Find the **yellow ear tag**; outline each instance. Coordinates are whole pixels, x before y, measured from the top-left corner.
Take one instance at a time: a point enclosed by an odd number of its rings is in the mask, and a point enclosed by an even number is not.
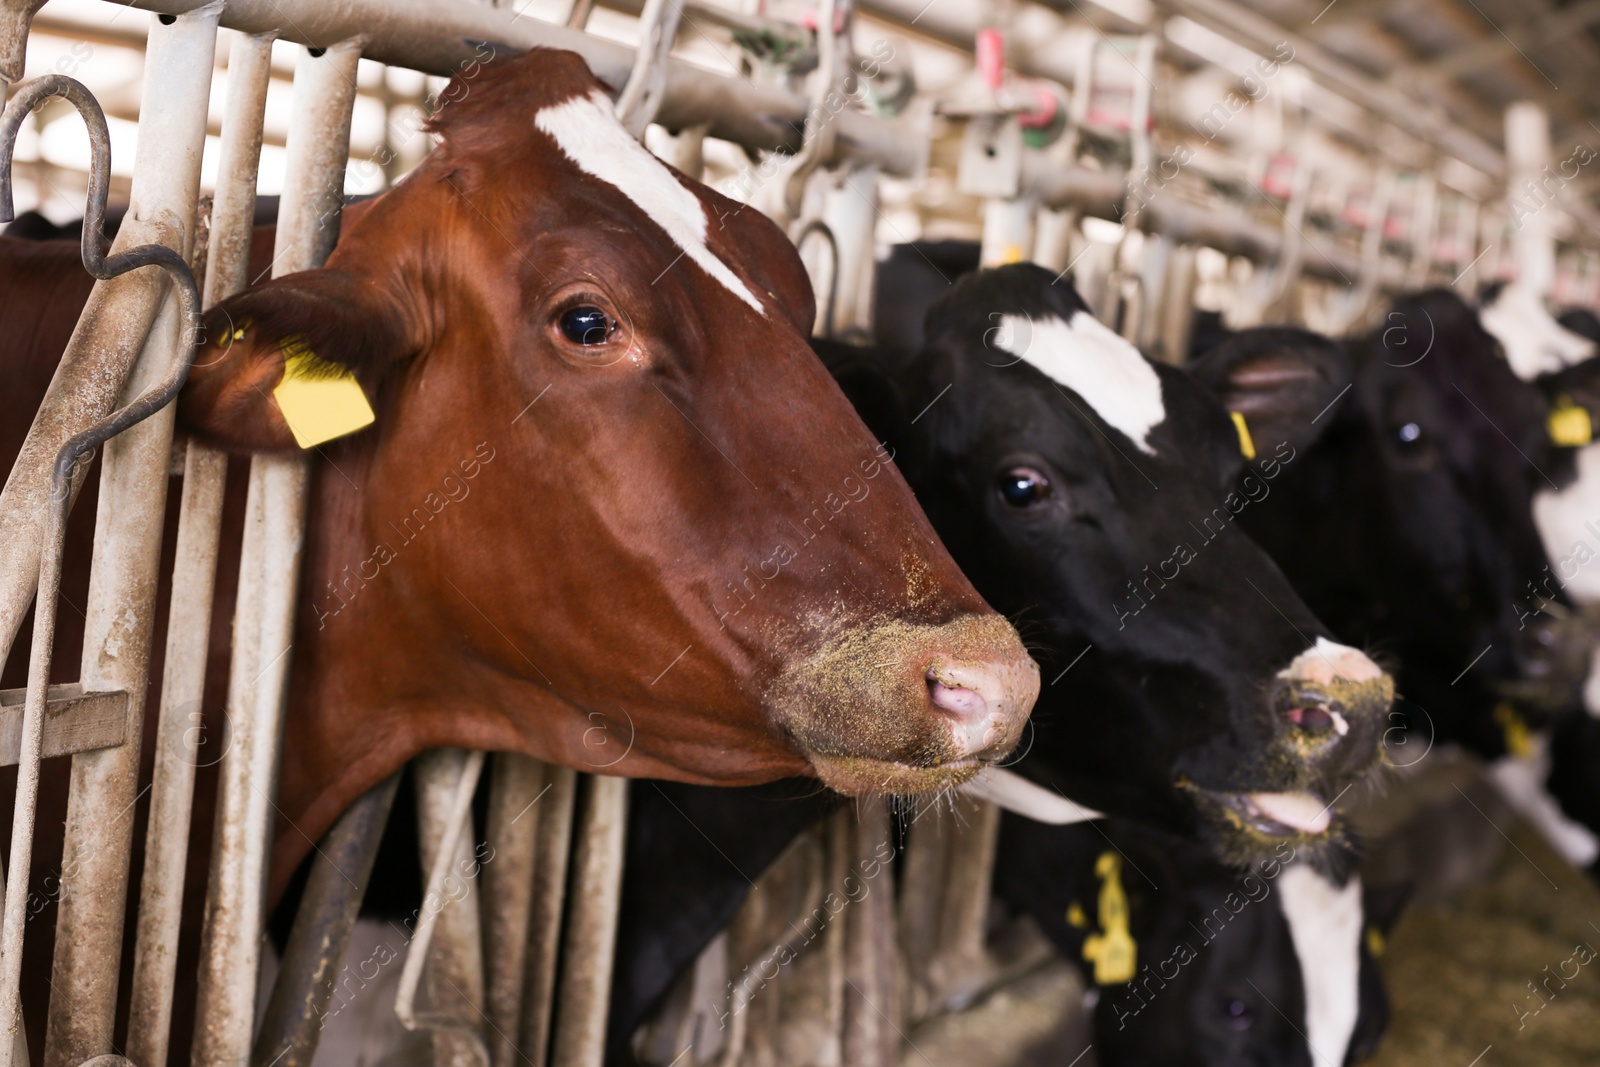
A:
[[[1369,953],[1374,957],[1381,957],[1386,950],[1386,939],[1381,930],[1374,926],[1369,926],[1366,930],[1366,943]]]
[[[305,449],[354,432],[375,422],[375,415],[357,380],[347,371],[329,372],[330,365],[302,345],[292,343],[284,346],[285,368],[282,380],[273,391],[273,395],[299,447]]]
[[[1241,412],[1231,411],[1230,415],[1238,434],[1240,451],[1243,457],[1248,460],[1255,460],[1257,453],[1245,417]]]
[[[1097,907],[1098,921],[1102,931],[1087,937],[1082,950],[1083,958],[1094,963],[1094,978],[1097,985],[1114,985],[1132,981],[1136,970],[1137,948],[1129,929],[1128,903],[1120,878],[1121,859],[1115,852],[1105,852],[1097,859],[1095,871],[1102,881]]]
[[[1573,403],[1569,397],[1562,395],[1547,417],[1547,433],[1552,444],[1562,447],[1581,447],[1590,444],[1593,439],[1592,419],[1586,409]]]
[[[1079,929],[1086,929],[1089,925],[1088,920],[1082,905],[1075,901],[1069,905],[1066,914],[1066,921],[1073,927]]]
[[[1534,751],[1529,728],[1519,712],[1509,703],[1499,703],[1494,710],[1494,719],[1502,728],[1504,741],[1508,754],[1518,758],[1527,758],[1532,756]]]

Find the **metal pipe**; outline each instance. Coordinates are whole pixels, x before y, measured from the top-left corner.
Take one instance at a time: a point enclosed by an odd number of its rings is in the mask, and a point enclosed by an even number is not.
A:
[[[587,776],[586,801],[580,819],[571,905],[562,957],[565,963],[562,974],[553,1062],[560,1067],[598,1067],[602,1063],[621,889],[624,838],[627,810],[627,779],[605,776]]]
[[[565,903],[577,778],[573,769],[549,764],[545,771],[549,788],[539,806],[534,866],[534,881],[521,1026],[522,1055],[535,1067],[546,1067],[548,1052],[553,1025],[557,959],[559,952],[562,915]]]
[[[47,0],[5,0],[0,5],[0,93],[4,93],[4,84],[20,81],[24,74],[26,46],[33,17]]]
[[[198,748],[195,741],[200,728],[227,463],[227,454],[191,440],[186,453],[163,676],[130,1001],[128,1054],[137,1064],[167,1063],[175,972]],[[272,39],[240,34],[231,48],[229,92],[217,187],[211,218],[204,303],[207,307],[245,287]]]
[[[303,457],[256,456],[251,465],[229,681],[228,713],[234,739],[222,767],[202,945],[193,1063],[198,1067],[236,1067],[250,1055],[275,789],[293,637],[294,609],[304,539],[308,466]],[[335,42],[320,55],[302,54],[297,65],[284,190],[276,236],[273,276],[316,267],[325,260],[336,238],[361,40]]]
[[[348,807],[318,845],[311,861],[311,870],[256,1040],[251,1062],[256,1067],[310,1067],[337,980],[336,973],[347,953],[352,930],[370,880],[383,832],[392,808],[400,777],[398,770]],[[140,1064],[161,1063],[165,1060],[136,1060]]]
[[[151,27],[152,58],[172,65],[164,77],[147,70],[146,90],[165,90],[172,106],[143,123],[132,188],[134,227],[120,234],[116,254],[102,259],[100,228],[109,158],[103,150],[91,184],[93,229],[86,224],[82,244],[85,265],[96,277],[108,278],[142,265],[159,264],[180,285],[169,293],[165,277],[145,272],[144,292],[156,300],[167,294],[147,338],[146,304],[131,309],[139,334],[123,334],[124,354],[140,350],[127,387],[136,400],[107,418],[102,410],[82,413],[99,423],[75,435],[73,418],[29,437],[36,446],[54,430],[71,433],[50,465],[48,506],[32,516],[33,535],[42,519],[46,535],[33,541],[39,584],[14,829],[4,938],[0,940],[0,1018],[12,1021],[19,1009],[16,984],[22,946],[20,905],[27,884],[43,716],[66,519],[72,500],[71,487],[89,451],[116,436],[105,448],[80,679],[89,691],[123,690],[129,694],[123,745],[74,755],[71,771],[45,1063],[78,1062],[111,1048],[149,650],[172,424],[169,403],[187,376],[198,315],[198,297],[185,261],[189,236],[182,223],[193,216],[218,9],[212,6],[172,25]],[[89,115],[69,79],[46,78],[41,94],[20,93],[4,122],[7,162],[18,122],[42,95],[64,95]],[[11,215],[9,162],[3,183],[4,214]],[[170,242],[156,247],[132,247],[150,236]],[[165,227],[141,226],[138,221],[164,219]],[[0,1046],[0,1062],[9,1061],[14,1049]]]
[[[481,1017],[482,973],[476,883],[457,871],[462,862],[472,863],[471,804],[485,760],[484,752],[449,748],[426,751],[412,762],[417,796],[421,858],[428,875],[421,916],[401,972],[394,1010],[406,1030],[431,1030],[436,1067],[489,1067],[489,1053],[476,1020],[443,1010],[443,1003],[464,1001]],[[417,993],[426,976],[429,1008],[425,1013],[416,1010]],[[451,895],[450,884],[461,886],[460,896]]]
[[[633,65],[635,49],[573,29],[528,17],[511,8],[440,0],[343,0],[335,5],[319,0],[229,0],[221,25],[252,34],[281,30],[284,39],[321,48],[358,35],[365,36],[364,57],[446,77],[481,59],[484,42],[513,52],[544,46],[577,51],[600,79],[617,91],[624,87]],[[801,147],[811,108],[807,98],[782,87],[709,72],[678,59],[669,59],[657,122],[672,130],[709,122],[711,135],[754,149],[796,151]],[[833,161],[876,163],[895,176],[913,176],[923,169],[928,145],[926,135],[910,122],[875,117],[845,109],[827,123],[837,133]],[[160,13],[177,14],[198,7],[198,0],[153,0],[145,6]]]
[[[842,1048],[843,1062],[854,1067],[888,1067],[899,1064],[899,977],[895,953],[893,870],[883,860],[882,847],[888,845],[890,824],[887,805],[881,798],[860,802],[857,821],[850,828],[850,870],[837,890],[851,902],[834,921],[845,920],[845,970],[850,989],[845,990]],[[879,864],[871,881],[866,881],[865,869],[872,863]],[[851,890],[852,878],[862,889],[858,897]]]
[[[549,789],[542,762],[516,753],[496,753],[493,763],[485,838],[493,853],[485,860],[483,894],[486,955],[485,959],[486,1015],[489,1026],[489,1050],[492,1067],[515,1067],[520,1056],[516,1043],[522,1013],[528,943],[534,885],[538,814],[532,810]]]

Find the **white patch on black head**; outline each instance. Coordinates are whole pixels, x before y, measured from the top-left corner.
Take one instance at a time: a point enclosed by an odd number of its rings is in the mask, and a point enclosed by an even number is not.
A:
[[[1341,1067],[1359,1016],[1360,945],[1363,934],[1363,913],[1359,878],[1353,877],[1341,888],[1307,865],[1300,862],[1285,869],[1279,878],[1280,902],[1300,966],[1306,1001],[1306,1036],[1316,1067]]]
[[[1480,311],[1479,320],[1484,329],[1498,340],[1504,350],[1511,369],[1521,379],[1530,380],[1542,374],[1556,371],[1595,355],[1596,346],[1593,342],[1564,327],[1549,312],[1536,292],[1515,282],[1504,286],[1491,304]]]
[[[765,314],[764,306],[739,277],[706,245],[708,222],[702,202],[671,171],[628,133],[616,116],[613,102],[599,89],[538,111],[535,122],[581,170],[617,188],[665,231],[689,259],[758,313]]]
[[[1107,423],[1124,434],[1141,450],[1154,456],[1155,451],[1146,440],[1150,431],[1166,419],[1159,375],[1137,348],[1085,311],[1076,311],[1067,322],[1054,315],[1034,318],[1010,314],[1002,316],[1001,329],[995,332],[996,343],[1077,394]]]

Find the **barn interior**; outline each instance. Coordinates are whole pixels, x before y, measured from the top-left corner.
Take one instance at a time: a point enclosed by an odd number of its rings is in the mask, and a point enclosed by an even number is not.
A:
[[[104,153],[85,136],[78,103],[62,94],[7,109],[11,238],[76,241],[97,195],[117,227],[139,184],[170,218],[129,216],[136,238],[188,249],[194,299],[209,307],[248,284],[238,250],[216,240],[315,201],[331,214],[396,188],[440,143],[427,118],[480,67],[540,46],[575,49],[615,95],[628,132],[680,172],[773,219],[799,251],[817,298],[815,337],[870,343],[898,299],[877,285],[891,248],[917,243],[937,273],[939,248],[987,267],[1029,261],[1072,283],[1096,318],[1155,361],[1183,369],[1226,332],[1286,324],[1338,338],[1384,336],[1392,300],[1418,290],[1449,290],[1476,309],[1510,287],[1544,316],[1600,308],[1600,3],[1595,0],[797,0],[233,0],[0,0],[0,71],[10,101],[51,75],[77,81],[105,117]],[[288,669],[267,648],[295,625],[297,585],[272,545],[298,543],[306,518],[292,509],[263,526],[256,621],[234,624],[235,660],[267,681],[228,705],[228,740],[189,738],[170,783],[134,768],[83,796],[77,818],[183,797],[137,824],[155,857],[161,833],[186,834],[196,766],[238,783],[210,864],[216,899],[184,897],[182,852],[163,876],[179,888],[158,901],[152,872],[127,884],[130,845],[87,840],[119,875],[80,893],[92,911],[129,899],[168,918],[101,935],[71,982],[31,988],[20,970],[27,901],[55,896],[12,893],[0,946],[0,1014],[44,1002],[118,1021],[47,1046],[50,1067],[170,1062],[173,977],[148,979],[155,1015],[127,1017],[132,958],[171,938],[184,908],[216,916],[192,1062],[276,1067],[263,1034],[284,1035],[283,1064],[844,1067],[1112,1067],[1096,1034],[1096,1006],[1118,992],[990,896],[1001,809],[971,795],[854,800],[796,839],[623,1047],[606,1034],[630,788],[601,749],[568,766],[452,748],[417,758],[400,788],[398,896],[437,897],[476,842],[495,841],[528,883],[519,891],[477,882],[406,940],[411,953],[358,982],[354,1030],[315,1034],[343,968],[384,942],[354,912],[319,961],[320,1012],[282,1007],[279,976],[308,961],[269,936],[264,890],[274,814],[249,798],[251,775],[275,775]],[[1389,1024],[1365,1061],[1383,1067],[1600,1063],[1600,972],[1586,965],[1600,943],[1600,860],[1578,812],[1540,794],[1552,743],[1508,709],[1495,760],[1434,738],[1414,720],[1385,736],[1377,770],[1331,801],[1359,839],[1361,883],[1392,889],[1392,916],[1362,925],[1361,941],[1386,989]],[[121,746],[125,708],[70,671],[34,677],[27,641],[1,646],[4,766],[19,765],[7,878],[71,880],[73,861],[13,847],[33,833],[25,783],[45,765]],[[52,601],[48,462],[25,481],[21,459],[0,502],[0,532],[13,539],[0,636],[12,642],[34,596]],[[770,983],[740,983],[828,893],[833,877],[883,841],[902,853],[891,882]],[[78,431],[107,416],[140,357],[143,337],[179,336],[175,286],[146,293],[122,361],[103,408],[64,422]],[[1294,1012],[1278,1013],[1303,1043],[1278,1057],[1191,1062],[1343,1066],[1308,1043]],[[211,632],[209,590],[201,616],[164,615],[168,653]],[[147,712],[179,734],[198,699],[196,683]],[[328,832],[380,834],[395,796]],[[324,227],[285,261],[318,267],[337,231]],[[148,582],[108,582],[136,613],[154,610]],[[167,424],[175,500],[194,480]],[[19,1032],[0,1064],[24,1064],[43,1035]],[[509,827],[545,795],[536,837]],[[91,640],[76,605],[49,616]],[[146,677],[111,674],[97,688],[138,690]],[[1546,545],[1565,582],[1575,545]],[[224,252],[237,285],[208,281]],[[1591,357],[1599,337],[1575,341],[1571,365]],[[1571,713],[1600,719],[1600,692]]]

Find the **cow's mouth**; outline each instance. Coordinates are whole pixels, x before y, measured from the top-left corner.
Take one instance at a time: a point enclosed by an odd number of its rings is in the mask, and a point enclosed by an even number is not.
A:
[[[964,758],[928,765],[916,765],[898,761],[873,759],[859,756],[828,755],[812,752],[810,760],[820,780],[833,791],[849,796],[868,796],[888,794],[911,795],[936,792],[959,785],[973,778],[989,761],[976,758]]]
[[[1324,801],[1317,793],[1305,790],[1278,792],[1228,792],[1206,789],[1187,782],[1181,782],[1200,802],[1200,806],[1225,826],[1254,837],[1273,840],[1322,839],[1329,835],[1335,824],[1333,805]]]

